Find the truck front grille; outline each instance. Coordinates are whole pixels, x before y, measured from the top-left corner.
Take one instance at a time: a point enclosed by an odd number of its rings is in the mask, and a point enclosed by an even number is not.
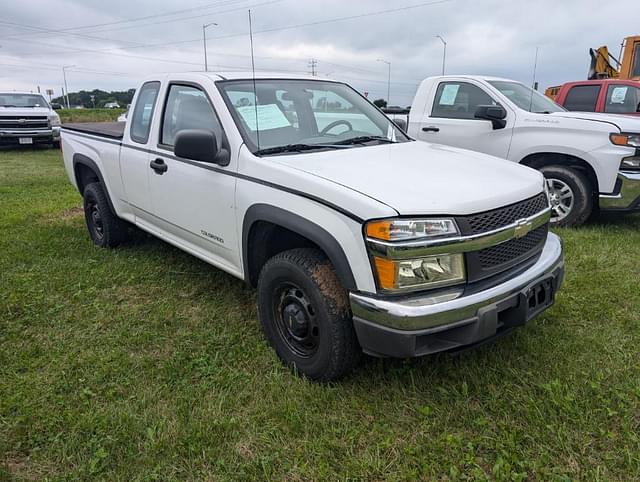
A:
[[[505,207],[465,217],[459,219],[459,224],[463,234],[468,235],[480,234],[507,226],[521,219],[527,218],[545,209],[548,205],[547,198],[545,192],[521,202]]]
[[[487,270],[511,262],[536,249],[543,243],[547,236],[548,230],[548,225],[544,225],[532,231],[522,238],[518,239],[513,239],[506,242],[477,252],[478,259],[483,270]]]
[[[466,253],[467,277],[470,283],[484,279],[514,267],[540,254],[547,238],[549,225],[546,224],[531,231],[521,238],[515,238],[500,244],[477,251]],[[519,220],[533,216],[548,208],[547,194],[542,193],[534,197],[509,206],[473,215],[456,218],[462,235],[478,235],[499,229],[512,224]]]
[[[0,129],[23,129],[27,130],[47,128],[49,127],[48,117],[44,116],[2,116],[0,119]]]

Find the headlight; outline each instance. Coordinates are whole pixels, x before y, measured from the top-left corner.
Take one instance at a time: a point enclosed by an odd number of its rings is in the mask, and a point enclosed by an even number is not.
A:
[[[391,260],[374,256],[374,263],[376,268],[379,287],[384,290],[392,291],[396,290],[411,290],[442,287],[461,283],[465,281],[464,255],[460,254],[444,255],[432,256],[424,258],[403,260]]]
[[[60,117],[55,113],[48,115],[48,119],[51,127],[60,126],[61,124]]]
[[[640,157],[629,157],[623,159],[620,166],[620,170],[627,171],[631,170],[632,171],[640,171]]]
[[[365,231],[368,240],[372,248],[372,259],[379,288],[385,291],[411,291],[441,287],[462,283],[466,278],[463,254],[450,254],[434,255],[426,257],[403,259],[392,259],[376,252],[375,246],[385,246],[402,245],[409,241],[412,247],[431,240],[459,236],[460,232],[454,219],[448,218],[434,218],[432,219],[389,219],[372,221],[366,224]]]
[[[366,228],[366,234],[370,238],[386,241],[408,241],[449,236],[454,236],[459,234],[458,228],[453,219],[442,218],[444,219],[398,219],[374,221],[367,223]]]
[[[640,148],[640,134],[620,133],[612,133],[610,135],[610,139],[613,144],[621,146]]]

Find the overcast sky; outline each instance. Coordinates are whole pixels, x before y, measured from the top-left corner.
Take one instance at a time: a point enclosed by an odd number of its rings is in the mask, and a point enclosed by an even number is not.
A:
[[[441,73],[443,46],[436,34],[447,40],[446,72],[453,74],[485,74],[513,78],[531,85],[536,47],[539,47],[537,78],[541,87],[586,78],[589,63],[588,48],[607,44],[616,57],[623,37],[640,33],[638,0],[612,0],[605,3],[594,0],[399,0],[392,2],[385,0],[179,0],[0,0],[0,89],[23,90],[54,89],[56,96],[61,94],[62,66],[74,66],[67,69],[68,90],[92,89],[119,90],[135,87],[141,78],[152,73],[203,70],[202,24],[215,22],[219,25],[207,28],[209,70],[244,70],[250,68],[247,8],[252,9],[256,70],[309,72],[309,59],[317,59],[317,74],[347,81],[359,90],[369,92],[371,98],[387,97],[387,65],[377,59],[391,61],[391,104],[409,105],[420,79]]]

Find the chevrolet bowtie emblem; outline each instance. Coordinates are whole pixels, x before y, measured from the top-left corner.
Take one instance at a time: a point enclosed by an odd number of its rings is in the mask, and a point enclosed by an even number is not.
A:
[[[514,232],[514,236],[516,239],[521,238],[525,236],[530,232],[532,228],[533,222],[526,219],[521,219],[516,222],[516,226]]]

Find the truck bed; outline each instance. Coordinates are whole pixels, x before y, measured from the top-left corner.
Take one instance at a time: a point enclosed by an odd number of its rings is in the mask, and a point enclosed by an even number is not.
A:
[[[91,123],[66,123],[62,125],[63,129],[114,139],[121,140],[123,137],[126,122],[93,122]]]

